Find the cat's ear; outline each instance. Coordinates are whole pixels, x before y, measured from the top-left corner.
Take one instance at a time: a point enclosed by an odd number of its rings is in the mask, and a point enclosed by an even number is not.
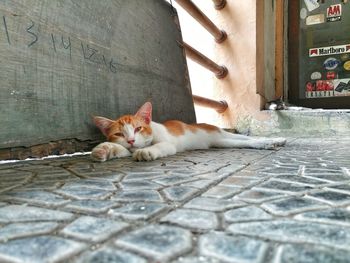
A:
[[[107,131],[109,127],[114,121],[111,120],[107,118],[97,116],[93,116],[93,121],[95,124],[106,137],[107,135]]]
[[[146,124],[149,124],[151,122],[152,118],[152,104],[150,102],[146,102],[137,112],[135,115],[135,116],[140,117],[144,120]]]

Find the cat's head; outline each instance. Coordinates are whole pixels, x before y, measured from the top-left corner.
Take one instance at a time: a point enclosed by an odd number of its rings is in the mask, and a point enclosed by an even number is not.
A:
[[[111,120],[106,118],[97,116],[93,117],[93,120],[95,124],[101,131],[105,136],[109,142],[117,143],[123,146],[128,149],[133,148],[142,148],[151,144],[153,138],[152,131],[150,125],[152,117],[152,105],[150,102],[146,102],[137,112],[135,115],[125,115],[115,120]]]

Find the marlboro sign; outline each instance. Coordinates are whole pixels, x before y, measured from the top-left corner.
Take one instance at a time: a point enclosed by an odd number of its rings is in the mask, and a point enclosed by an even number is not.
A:
[[[335,55],[339,54],[350,53],[350,44],[345,44],[347,45],[343,45],[333,46],[323,47],[313,48],[309,49],[309,57],[314,57],[331,55]]]
[[[342,10],[342,5],[340,4],[335,4],[337,5],[332,5],[327,8],[327,22],[332,22],[339,21],[341,20]]]

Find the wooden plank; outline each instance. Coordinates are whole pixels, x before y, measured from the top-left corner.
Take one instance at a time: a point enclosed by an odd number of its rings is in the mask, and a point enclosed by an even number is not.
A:
[[[260,96],[264,97],[264,42],[265,44],[264,37],[264,1],[257,1],[256,4],[256,21],[260,21],[256,23],[256,84],[257,94],[262,95]]]
[[[275,11],[276,15],[275,16],[275,68],[275,98],[283,97],[284,83],[284,27],[285,29],[284,22],[284,0],[276,0]]]
[[[0,138],[0,148],[37,145],[64,139],[95,140],[102,137],[91,121],[91,115],[100,115],[112,118],[134,111],[147,100],[153,101],[154,109],[154,118],[157,122],[175,118],[194,123],[195,118],[185,59],[182,48],[177,45],[177,41],[181,41],[181,32],[173,17],[174,12],[167,2],[162,0],[134,0],[130,1],[118,0],[62,0],[58,1],[46,0],[1,0],[0,5]]]

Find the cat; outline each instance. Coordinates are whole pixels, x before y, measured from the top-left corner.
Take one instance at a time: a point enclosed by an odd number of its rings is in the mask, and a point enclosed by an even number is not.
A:
[[[92,150],[91,155],[92,159],[96,161],[103,162],[111,159],[132,156],[137,161],[151,161],[163,157],[174,155],[178,152],[189,150],[216,148],[244,148],[267,149],[273,149],[286,143],[286,139],[282,138],[255,138],[231,133],[212,125],[206,124],[186,124],[177,120],[173,120],[167,121],[162,124],[158,123],[152,121],[152,103],[146,102],[137,112],[135,115],[125,115],[116,120],[112,120],[102,117],[97,116],[93,117],[93,121],[107,139],[108,142],[104,142],[98,145]]]
[[[274,110],[272,111],[287,110],[299,111],[306,110],[310,110],[310,108],[303,107],[297,106],[287,103],[283,101],[282,97],[280,97],[276,99],[268,102],[265,105],[265,110]]]
[[[265,105],[265,110],[284,110],[288,109],[287,105],[285,103],[282,98],[283,97],[278,97],[280,98],[267,102]]]

